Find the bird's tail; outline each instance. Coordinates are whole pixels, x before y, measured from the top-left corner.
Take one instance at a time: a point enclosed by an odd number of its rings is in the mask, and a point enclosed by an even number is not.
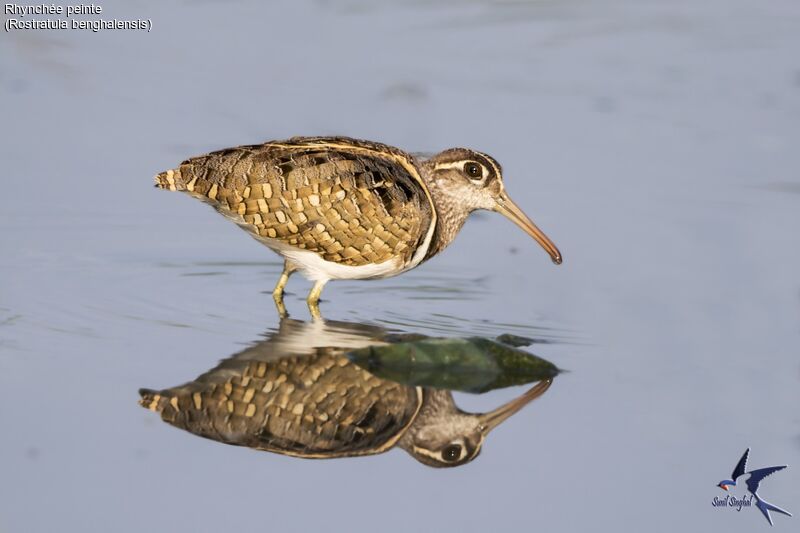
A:
[[[164,395],[159,391],[143,388],[138,390],[141,397],[138,403],[143,407],[155,412],[162,412],[169,402],[170,401],[170,397]]]
[[[170,169],[155,176],[154,180],[157,188],[170,190],[173,191],[182,191],[187,189],[186,181],[183,177],[180,169]]]
[[[774,511],[791,517],[793,515],[791,513],[785,510],[767,502],[762,499],[757,499],[756,505],[761,511],[767,519],[771,526],[773,522],[769,511]]]

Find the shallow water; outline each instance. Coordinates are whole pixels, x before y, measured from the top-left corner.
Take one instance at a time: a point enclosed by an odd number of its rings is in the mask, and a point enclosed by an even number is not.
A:
[[[712,508],[717,486],[749,445],[751,466],[791,465],[762,483],[762,497],[795,513],[800,512],[800,359],[800,176],[800,60],[800,6],[795,2],[518,1],[352,2],[163,2],[156,4],[105,2],[104,18],[152,17],[152,33],[3,32],[0,60],[4,205],[0,214],[0,531],[179,531],[220,529],[445,531],[622,529],[751,531],[768,526],[758,511]],[[545,341],[530,350],[567,370],[544,396],[491,433],[476,461],[455,469],[428,469],[397,450],[371,457],[312,462],[227,446],[177,431],[137,404],[139,387],[163,388],[187,381],[277,329],[278,319],[269,294],[280,269],[279,259],[205,206],[185,196],[154,190],[151,175],[206,150],[300,134],[346,134],[426,152],[466,144],[501,160],[509,193],[559,245],[566,259],[559,268],[517,228],[493,213],[473,218],[449,250],[407,275],[382,281],[330,283],[321,306],[325,318],[435,336],[522,335]],[[464,410],[485,411],[521,393],[515,388],[482,396],[456,395]],[[290,281],[287,305],[293,318],[308,320],[303,298],[310,284],[298,278]],[[798,519],[775,515],[775,527],[789,530]]]

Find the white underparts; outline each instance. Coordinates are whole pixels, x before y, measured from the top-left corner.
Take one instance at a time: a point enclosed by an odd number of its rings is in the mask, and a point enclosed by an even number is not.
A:
[[[325,260],[317,253],[307,250],[300,249],[281,243],[269,242],[265,240],[265,244],[296,265],[307,278],[314,281],[321,281],[335,279],[361,279],[382,278],[392,276],[401,272],[403,268],[399,258],[392,259],[381,263],[356,266],[345,265]]]
[[[424,259],[432,240],[436,224],[432,223],[428,229],[424,240],[414,253],[410,262],[403,264],[402,259],[398,257],[380,263],[355,266],[346,265],[326,260],[318,254],[308,250],[304,250],[270,238],[255,237],[260,241],[277,253],[297,266],[307,279],[315,281],[325,281],[335,279],[379,279],[396,275],[416,267]]]

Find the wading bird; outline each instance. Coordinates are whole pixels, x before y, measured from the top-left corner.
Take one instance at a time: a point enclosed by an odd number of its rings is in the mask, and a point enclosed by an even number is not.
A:
[[[449,246],[472,211],[480,209],[496,211],[513,221],[542,245],[556,265],[562,262],[560,251],[505,193],[500,164],[488,155],[465,148],[448,149],[429,158],[418,157],[388,145],[342,137],[296,137],[288,140],[231,148],[188,159],[177,168],[160,173],[154,178],[158,188],[185,192],[205,202],[284,258],[284,268],[272,295],[281,310],[283,292],[290,275],[298,270],[315,283],[306,300],[314,313],[323,287],[330,279],[372,279],[393,276],[414,268]]]

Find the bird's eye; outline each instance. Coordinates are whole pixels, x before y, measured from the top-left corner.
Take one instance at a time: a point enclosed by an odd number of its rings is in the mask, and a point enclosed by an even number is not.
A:
[[[469,177],[474,179],[478,177],[478,179],[482,177],[482,172],[481,168],[479,164],[474,162],[467,162],[464,167],[464,171]]]
[[[462,446],[457,444],[453,444],[448,446],[443,450],[441,455],[443,460],[447,462],[454,462],[460,459]]]

